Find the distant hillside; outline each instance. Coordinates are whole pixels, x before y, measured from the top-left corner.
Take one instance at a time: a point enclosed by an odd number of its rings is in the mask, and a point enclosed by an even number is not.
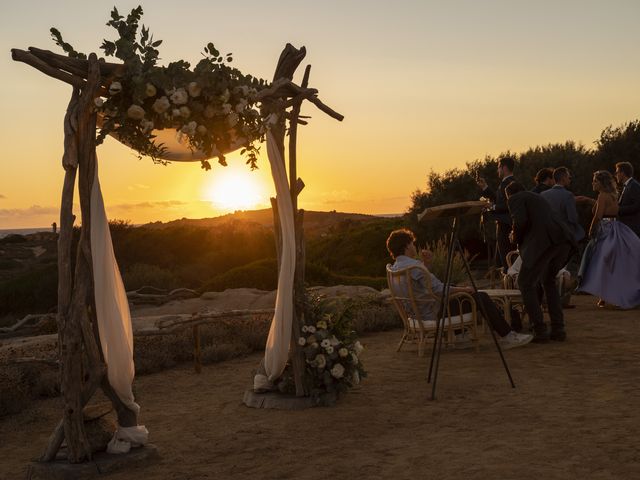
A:
[[[185,226],[206,227],[216,227],[225,224],[238,222],[245,223],[251,223],[270,228],[273,228],[273,216],[272,209],[268,209],[239,211],[233,213],[211,218],[193,219],[184,218],[168,222],[155,222],[144,225],[144,227],[165,229],[163,228]],[[374,221],[381,218],[376,216],[354,213],[310,211],[305,210],[304,217],[304,228],[306,236],[317,236],[329,232],[331,228],[346,222],[363,222]]]

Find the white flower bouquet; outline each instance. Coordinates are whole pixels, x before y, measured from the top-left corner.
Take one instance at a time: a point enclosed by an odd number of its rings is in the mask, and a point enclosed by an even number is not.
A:
[[[311,395],[317,398],[319,404],[331,404],[341,394],[360,382],[361,378],[367,377],[360,358],[363,348],[352,328],[352,316],[354,305],[350,303],[337,304],[308,294],[305,309],[305,324],[301,328],[303,334],[297,342],[302,350],[306,364],[305,385]],[[278,384],[279,389],[286,393],[293,393],[294,389],[291,367],[288,365]]]

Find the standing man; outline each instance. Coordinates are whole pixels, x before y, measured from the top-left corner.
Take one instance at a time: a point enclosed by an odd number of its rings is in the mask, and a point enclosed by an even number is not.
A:
[[[501,180],[498,191],[494,193],[488,186],[486,180],[481,177],[477,179],[477,184],[482,190],[482,195],[490,199],[494,204],[494,208],[491,217],[496,223],[496,234],[499,258],[499,264],[505,273],[507,269],[506,256],[509,251],[515,250],[515,246],[509,241],[509,234],[511,227],[511,220],[505,194],[505,189],[510,183],[514,181],[513,171],[515,166],[515,161],[513,157],[508,156],[500,159],[498,165],[498,175]]]
[[[533,192],[539,194],[550,189],[555,183],[553,174],[554,170],[551,168],[544,168],[538,171],[534,179],[536,185],[530,190]]]
[[[628,162],[618,162],[615,166],[615,175],[618,183],[624,187],[618,201],[619,206],[618,219],[630,228],[640,237],[640,184],[633,176],[633,166]]]
[[[567,226],[572,232],[576,243],[583,239],[585,235],[585,231],[579,222],[574,194],[568,190],[572,178],[569,170],[565,167],[558,167],[553,172],[553,178],[555,185],[549,189],[541,193],[542,197],[549,202],[550,207],[555,213]]]
[[[506,188],[507,200],[512,219],[512,240],[518,244],[522,263],[518,278],[518,285],[522,295],[524,304],[534,328],[534,342],[541,343],[551,340],[563,342],[566,338],[566,334],[560,297],[555,281],[556,274],[566,263],[574,249],[575,243],[572,233],[563,222],[556,217],[547,201],[537,194],[526,191],[520,183],[512,182]],[[547,331],[536,287],[540,281],[546,297],[551,324],[551,333]]]

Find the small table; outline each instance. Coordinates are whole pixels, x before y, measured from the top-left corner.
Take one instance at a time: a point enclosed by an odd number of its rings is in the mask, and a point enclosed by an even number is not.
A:
[[[516,289],[485,289],[478,292],[484,292],[496,303],[500,305],[503,309],[506,321],[511,325],[512,320],[511,315],[511,308],[515,305],[522,305],[523,303],[522,294],[520,290]]]

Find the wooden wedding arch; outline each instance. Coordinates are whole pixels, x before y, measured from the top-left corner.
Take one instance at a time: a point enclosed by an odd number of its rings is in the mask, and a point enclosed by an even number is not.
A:
[[[57,319],[62,393],[64,405],[63,415],[50,437],[41,461],[53,461],[64,440],[67,446],[67,458],[70,463],[79,463],[90,459],[92,454],[84,429],[83,410],[99,386],[111,401],[118,416],[118,422],[122,427],[137,426],[137,414],[125,406],[109,383],[96,321],[90,236],[91,230],[90,196],[96,167],[96,116],[93,99],[105,93],[124,65],[106,62],[93,53],[85,60],[56,54],[46,50],[31,47],[27,50],[11,49],[13,60],[26,63],[49,76],[71,85],[73,90],[64,120],[64,152],[62,160],[65,176],[62,191],[58,248],[58,310]],[[280,120],[271,129],[281,156],[285,159],[285,137],[288,131],[289,189],[294,211],[296,262],[293,292],[294,313],[292,325],[292,339],[299,338],[304,305],[304,264],[305,250],[302,223],[304,211],[297,208],[297,196],[305,185],[297,175],[297,125],[308,123],[300,115],[301,104],[306,100],[334,119],[341,121],[344,117],[320,101],[317,90],[308,87],[310,68],[307,64],[300,86],[293,82],[294,74],[306,55],[305,47],[298,49],[287,43],[278,61],[272,83],[257,94],[263,116],[276,113]],[[295,341],[291,341],[290,358],[293,369],[297,396],[307,396],[304,385],[305,363],[301,350]],[[73,202],[76,178],[81,212],[81,233],[74,263],[72,259]],[[275,230],[279,256],[281,252],[281,238],[275,199],[271,199],[274,210]]]

